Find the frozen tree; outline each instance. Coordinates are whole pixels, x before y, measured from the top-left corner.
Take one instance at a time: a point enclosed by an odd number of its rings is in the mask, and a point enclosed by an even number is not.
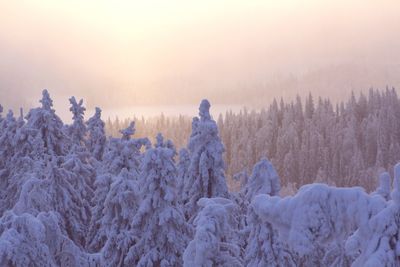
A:
[[[391,195],[392,199],[389,203],[387,207],[374,216],[369,221],[370,230],[363,232],[358,231],[347,241],[346,248],[349,253],[354,253],[355,250],[360,252],[357,258],[354,262],[352,266],[356,267],[361,266],[365,266],[369,267],[376,266],[399,266],[400,248],[400,238],[399,240],[400,226],[399,216],[400,214],[400,164],[397,164],[394,168],[394,175],[393,190]]]
[[[191,234],[190,226],[186,223],[183,214],[179,208],[176,189],[176,177],[177,173],[173,158],[174,158],[176,151],[170,147],[171,144],[162,140],[161,136],[158,136],[158,140],[155,148],[151,148],[146,152],[143,164],[143,170],[141,174],[141,192],[143,199],[132,221],[132,235],[137,236],[137,241],[130,249],[125,261],[125,265],[146,266],[182,266],[182,255]]]
[[[195,229],[194,239],[190,242],[184,253],[183,260],[183,266],[187,267],[191,266],[195,267],[230,266],[242,266],[242,263],[240,259],[240,249],[236,244],[232,243],[232,238],[233,230],[231,224],[231,214],[234,209],[234,205],[230,200],[222,198],[203,198],[198,201],[198,204],[201,208],[194,221]]]
[[[103,159],[103,164],[107,171],[114,175],[118,175],[121,170],[125,168],[137,177],[138,173],[140,172],[140,168],[142,157],[141,150],[143,146],[149,146],[150,142],[147,138],[134,138],[130,137],[135,133],[135,124],[136,123],[132,122],[127,129],[121,130],[122,138],[111,138],[108,143]]]
[[[134,135],[136,131],[135,127],[135,123],[133,120],[128,127],[122,130],[120,130],[120,132],[122,135],[121,139],[124,140],[130,140],[132,135]]]
[[[91,202],[94,194],[93,190],[96,173],[89,161],[90,155],[86,148],[83,146],[79,146],[74,144],[68,155],[64,158],[64,162],[61,164],[61,168],[65,169],[69,174],[69,175],[65,177],[78,194],[81,202],[81,207],[84,213],[86,218],[82,222],[86,227],[89,223],[91,215]]]
[[[31,109],[27,116],[27,122],[24,126],[29,131],[34,132],[34,136],[39,136],[43,141],[44,155],[41,156],[45,157],[46,155],[53,156],[61,156],[66,154],[66,142],[69,140],[66,135],[63,131],[63,123],[59,117],[55,113],[54,109],[52,109],[53,103],[47,90],[43,90],[41,102],[42,106],[38,108]]]
[[[0,200],[0,214],[5,210],[13,207],[19,195],[22,185],[26,180],[29,174],[35,173],[40,177],[40,168],[37,168],[43,164],[43,160],[44,150],[43,141],[40,134],[35,136],[36,131],[31,131],[25,127],[21,122],[15,119],[12,112],[10,111],[5,119],[0,123],[3,130],[0,136],[0,187],[2,190]]]
[[[91,217],[87,236],[86,245],[87,249],[91,252],[99,252],[104,245],[107,239],[107,233],[104,231],[105,229],[102,223],[103,219],[103,211],[106,198],[111,186],[113,180],[113,176],[108,173],[104,173],[104,174],[97,176],[94,185],[95,189],[92,201],[93,205],[91,209]]]
[[[81,99],[78,103],[75,98],[76,97],[71,97],[69,100],[71,104],[70,111],[71,111],[73,115],[72,120],[73,120],[73,124],[68,127],[69,136],[74,144],[80,145],[84,144],[87,133],[86,124],[85,126],[84,119],[84,113],[86,109],[83,105],[83,100]]]
[[[14,208],[17,213],[28,212],[34,216],[41,212],[56,211],[60,214],[67,234],[77,245],[83,247],[85,243],[86,229],[85,223],[90,219],[88,212],[78,190],[71,184],[74,174],[66,169],[57,166],[57,159],[55,158],[49,161],[45,170],[46,176],[43,180],[32,177],[26,181],[22,187],[20,196]]]
[[[120,174],[111,185],[110,190],[105,200],[102,217],[101,226],[97,231],[102,232],[108,238],[102,251],[102,266],[123,266],[124,260],[130,246],[134,244],[134,236],[131,235],[130,230],[130,226],[134,215],[136,214],[140,200],[139,192],[137,183],[131,175],[126,169],[123,169]]]
[[[187,216],[191,217],[195,215],[197,208],[196,204],[199,199],[203,197],[228,197],[228,191],[224,174],[224,164],[223,157],[224,147],[220,139],[216,123],[211,117],[209,112],[210,104],[207,100],[203,100],[200,105],[199,110],[199,118],[194,118],[192,126],[192,134],[190,138],[188,146],[191,156],[188,181],[185,190],[187,198],[186,203]]]
[[[101,109],[97,107],[96,106],[95,113],[87,122],[88,137],[87,140],[87,146],[89,150],[92,154],[94,158],[98,160],[102,160],[106,144],[107,139],[106,141],[105,129],[104,131],[105,124],[101,119]]]
[[[0,220],[0,266],[7,266],[80,266],[85,267],[98,266],[99,260],[97,255],[91,255],[84,252],[78,247],[68,238],[60,227],[60,215],[56,212],[41,212],[36,216],[26,213],[18,214],[12,211],[7,211]]]
[[[25,213],[19,216],[8,210],[0,220],[0,266],[36,266],[53,267],[57,266],[50,250],[49,244],[46,243],[46,228],[35,216]]]
[[[252,174],[249,178],[244,191],[247,206],[242,210],[246,215],[247,213],[245,230],[247,238],[246,252],[245,256],[246,266],[295,266],[295,257],[290,252],[287,245],[281,241],[280,242],[278,231],[272,227],[271,223],[263,219],[259,216],[250,203],[255,196],[261,194],[267,194],[271,196],[279,196],[280,188],[280,182],[279,177],[272,165],[267,159],[263,158],[254,166]]]
[[[390,200],[390,186],[391,178],[389,173],[388,172],[384,172],[379,175],[379,185],[375,192],[373,193],[381,196],[386,200]]]
[[[343,242],[356,230],[362,233],[369,232],[368,220],[384,208],[386,204],[385,200],[379,196],[370,196],[364,192],[361,188],[336,188],[321,184],[302,186],[295,196],[282,199],[278,197],[273,197],[266,195],[259,195],[254,198],[252,206],[260,218],[270,223],[278,232],[283,241],[290,245],[290,249],[300,256],[298,264],[305,264],[308,266],[331,265],[326,262],[324,256],[334,252],[328,249],[334,248],[336,253],[338,248],[342,251],[341,255],[335,258],[336,264],[342,265],[348,260],[344,254]],[[337,244],[337,246],[330,246],[333,244]]]
[[[189,187],[186,183],[188,182],[188,177],[189,173],[188,172],[190,164],[190,155],[188,150],[184,148],[179,151],[179,161],[177,165],[177,170],[178,174],[177,179],[177,187],[179,199],[181,201],[188,198],[188,197],[185,193],[184,189]]]
[[[272,266],[296,266],[296,254],[291,251],[288,245],[281,240],[278,231],[273,228],[272,224],[267,221],[257,214],[257,210],[254,209],[252,205],[250,205],[247,212],[248,232],[248,236],[245,257],[244,256],[245,266],[251,267]]]
[[[253,171],[251,175],[248,180],[245,191],[245,197],[250,203],[253,197],[259,194],[267,194],[271,196],[279,196],[280,188],[280,179],[277,173],[272,165],[270,161],[265,158],[263,158],[254,166]]]

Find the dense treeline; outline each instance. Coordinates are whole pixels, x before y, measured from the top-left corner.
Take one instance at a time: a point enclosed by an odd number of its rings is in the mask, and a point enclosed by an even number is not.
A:
[[[400,158],[400,103],[395,89],[387,89],[383,91],[371,89],[367,96],[362,93],[356,97],[353,93],[348,100],[335,105],[328,99],[314,99],[311,94],[306,97],[304,102],[299,96],[295,101],[286,103],[282,100],[278,101],[274,100],[268,109],[263,109],[259,111],[250,111],[246,109],[237,114],[230,112],[219,116],[217,122],[222,140],[226,149],[224,157],[226,164],[227,174],[230,184],[235,184],[231,177],[242,177],[249,174],[253,165],[262,157],[268,157],[273,163],[281,177],[283,185],[296,185],[296,187],[316,181],[323,182],[339,186],[350,186],[359,185],[371,191],[375,186],[375,178],[381,169],[391,169]],[[138,136],[152,136],[161,131],[179,147],[185,147],[190,133],[191,119],[183,116],[178,118],[161,116],[146,120],[142,118],[137,121]],[[109,119],[106,124],[107,133],[116,135],[119,128],[127,126],[128,121],[113,121]]]
[[[0,115],[0,266],[20,267],[41,266],[176,266],[195,267],[230,266],[398,266],[400,262],[400,221],[400,164],[395,165],[393,187],[389,172],[383,172],[379,177],[379,187],[369,195],[362,187],[342,188],[319,183],[302,186],[295,195],[281,198],[281,181],[279,171],[286,173],[295,166],[300,178],[314,171],[321,181],[334,164],[321,161],[331,154],[338,157],[338,183],[355,176],[354,170],[364,171],[358,164],[376,153],[372,167],[391,165],[390,153],[394,153],[398,135],[396,120],[398,104],[394,90],[388,90],[383,94],[373,91],[368,99],[356,101],[354,97],[345,105],[339,106],[335,112],[328,101],[321,101],[314,107],[311,95],[307,98],[304,111],[299,100],[297,104],[272,104],[268,112],[255,113],[227,114],[225,121],[219,120],[224,135],[236,133],[228,141],[230,164],[239,170],[256,161],[251,173],[242,175],[241,187],[236,193],[228,190],[224,157],[225,150],[217,123],[210,114],[210,104],[206,99],[200,103],[199,116],[192,118],[187,145],[178,151],[172,142],[159,133],[152,139],[136,136],[136,123],[132,122],[120,131],[120,137],[106,137],[99,107],[89,120],[85,121],[83,101],[70,97],[72,124],[64,124],[55,112],[49,93],[44,89],[39,107],[31,109],[26,117],[15,117],[11,111],[4,117]],[[268,159],[262,156],[269,152],[276,161],[283,157],[283,164],[276,170]],[[357,127],[377,130],[376,135],[365,140]],[[291,158],[298,151],[319,162],[313,162],[305,157]],[[376,151],[370,152],[369,141],[376,145]],[[324,146],[325,139],[338,144],[338,148],[333,144]],[[372,105],[373,99],[379,99],[379,103]],[[375,176],[365,178],[372,182]]]

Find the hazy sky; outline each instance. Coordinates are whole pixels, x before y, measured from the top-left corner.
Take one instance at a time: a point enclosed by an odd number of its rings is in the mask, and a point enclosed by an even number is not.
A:
[[[12,1],[0,0],[0,103],[13,107],[37,103],[42,88],[48,88],[57,101],[67,102],[67,96],[74,95],[84,98],[89,107],[96,105],[111,108],[134,105],[196,104],[201,98],[208,97],[213,103],[259,105],[268,102],[274,96],[289,96],[310,91],[339,99],[352,89],[357,90],[400,84],[400,0],[357,0],[353,1],[287,0],[274,1],[270,0],[203,0],[199,1],[181,0],[140,1],[128,0],[64,0]]]

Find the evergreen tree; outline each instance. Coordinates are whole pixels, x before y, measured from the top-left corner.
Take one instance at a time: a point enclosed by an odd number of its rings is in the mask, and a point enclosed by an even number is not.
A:
[[[98,230],[98,235],[103,235],[107,237],[107,240],[102,251],[102,266],[124,266],[124,260],[127,254],[129,248],[136,241],[130,232],[132,220],[137,211],[140,200],[139,192],[137,183],[130,173],[125,169],[123,169],[120,174],[111,185],[110,189],[105,200],[102,216],[101,226]]]
[[[106,144],[106,138],[105,131],[104,126],[105,128],[105,124],[101,119],[101,109],[97,107],[96,106],[95,113],[87,122],[88,136],[87,142],[86,144],[90,152],[92,153],[93,157],[100,161],[102,160]]]
[[[191,154],[191,159],[189,171],[189,177],[187,186],[184,190],[189,197],[186,201],[186,208],[187,214],[190,218],[195,215],[197,209],[196,204],[199,199],[203,197],[228,197],[228,191],[224,174],[224,163],[222,154],[225,150],[218,134],[218,129],[216,123],[211,117],[209,110],[211,105],[207,100],[203,100],[200,105],[199,110],[199,117],[193,118],[192,133],[190,138],[188,147]]]
[[[183,214],[179,208],[176,187],[176,178],[177,172],[173,158],[176,153],[170,142],[164,142],[159,134],[156,146],[147,150],[143,163],[143,170],[141,174],[141,194],[143,199],[132,221],[132,235],[138,237],[137,241],[130,249],[125,261],[125,265],[146,266],[182,266],[182,255],[192,231],[189,226],[185,221]]]
[[[198,201],[198,205],[202,208],[194,220],[194,224],[196,228],[194,238],[189,244],[185,251],[183,258],[183,266],[187,267],[191,266],[196,267],[226,266],[227,267],[242,266],[242,263],[240,259],[240,248],[232,242],[233,238],[232,219],[230,215],[234,209],[234,205],[230,200],[222,198],[203,198]]]

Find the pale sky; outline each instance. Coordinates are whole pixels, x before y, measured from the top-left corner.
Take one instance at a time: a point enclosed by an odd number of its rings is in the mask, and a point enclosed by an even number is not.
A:
[[[194,104],[206,97],[216,104],[264,105],[274,97],[293,97],[296,93],[303,94],[309,92],[338,99],[344,98],[350,90],[366,90],[370,87],[400,86],[400,0],[359,0],[349,1],[285,0],[281,1],[233,0],[161,0],[157,1],[99,0],[20,0],[12,1],[0,0],[0,103],[9,107],[36,104],[42,89],[47,88],[56,100],[67,102],[70,95],[85,99],[88,107],[101,106],[108,108],[127,107],[134,105],[183,105]]]

